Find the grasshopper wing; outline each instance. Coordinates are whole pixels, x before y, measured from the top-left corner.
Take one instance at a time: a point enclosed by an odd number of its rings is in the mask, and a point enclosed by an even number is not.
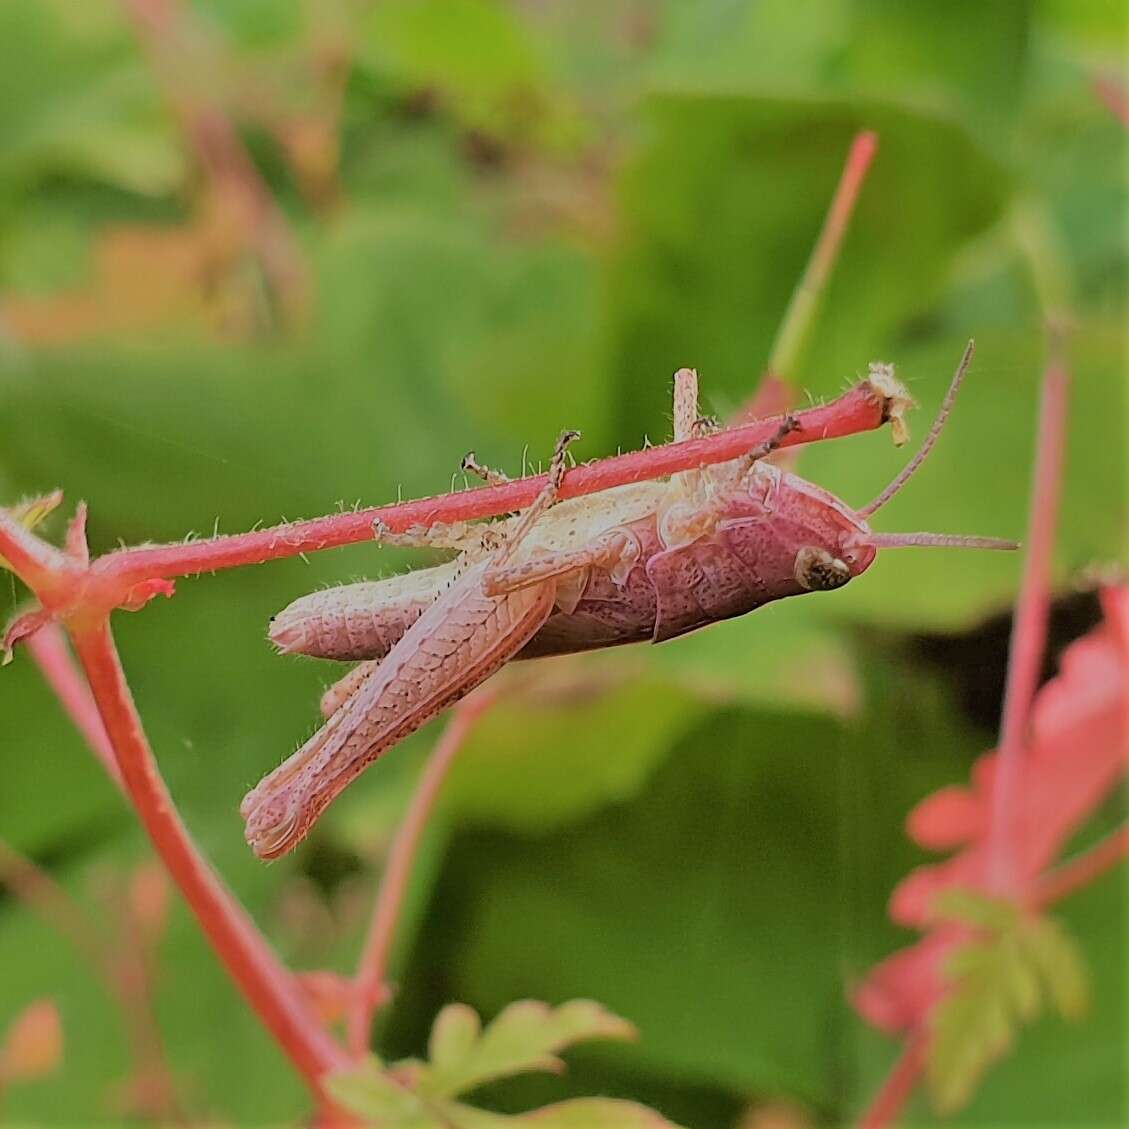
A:
[[[483,576],[489,560],[468,567],[411,626],[316,734],[245,796],[241,808],[247,840],[258,857],[275,858],[296,847],[328,804],[373,760],[492,675],[521,649],[549,617],[554,604],[556,584],[554,579],[489,597],[483,591]]]

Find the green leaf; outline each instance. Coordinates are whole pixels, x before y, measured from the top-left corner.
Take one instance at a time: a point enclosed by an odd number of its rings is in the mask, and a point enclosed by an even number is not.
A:
[[[1060,922],[1044,917],[1031,921],[1020,937],[1028,956],[1045,982],[1054,1005],[1063,1017],[1069,1019],[1081,1019],[1088,1010],[1090,995],[1085,962],[1077,943]]]
[[[535,680],[527,687],[517,680],[515,691],[482,717],[453,767],[442,798],[444,809],[461,822],[488,823],[526,834],[545,835],[600,808],[636,796],[679,737],[702,715],[704,708],[698,695],[665,678],[637,677],[638,663],[610,655],[594,663],[557,664],[539,673],[524,667],[513,673],[519,681],[527,669]]]
[[[421,1098],[410,1089],[392,1079],[377,1058],[371,1056],[363,1065],[353,1070],[340,1072],[330,1076],[326,1084],[331,1096],[351,1111],[371,1119],[391,1129],[441,1129],[444,1123],[441,1117],[427,1107]]]
[[[843,976],[863,969],[896,934],[883,915],[889,888],[917,857],[899,832],[904,813],[913,800],[956,771],[979,741],[955,723],[951,702],[902,664],[894,677],[876,682],[866,724],[795,711],[741,708],[718,709],[682,735],[635,796],[537,838],[467,827],[453,838],[435,898],[447,927],[428,926],[402,978],[403,1018],[426,1007],[434,967],[448,970],[444,990],[485,1011],[498,1010],[530,984],[545,985],[555,998],[589,994],[639,1025],[640,1042],[585,1050],[579,1061],[601,1064],[580,1092],[613,1077],[631,1095],[631,1078],[680,1078],[688,1085],[734,1093],[783,1092],[820,1104],[834,1103],[835,1084],[828,1071],[828,1028],[846,1023],[849,1012]],[[425,1034],[396,1026],[395,1045],[416,1046]],[[615,757],[616,745],[600,736],[591,738],[605,757]]]
[[[123,12],[109,8],[109,19],[73,20],[73,5],[40,4],[32,0],[9,0],[0,7],[0,103],[5,111],[0,120],[0,202],[13,189],[46,176],[84,175],[142,193],[158,193],[173,189],[183,171],[183,156],[174,137],[172,123],[151,80]]]
[[[930,1089],[937,1110],[945,1114],[966,1106],[986,1068],[1012,1046],[1021,1023],[1031,1021],[1041,1012],[1048,996],[1064,1018],[1078,1018],[1085,1009],[1088,995],[1085,966],[1076,945],[1060,923],[1049,918],[1028,915],[1005,899],[994,899],[964,891],[951,891],[945,899],[947,916],[978,926],[987,933],[961,946],[949,957],[945,974],[954,986],[933,1016],[927,1071]]]
[[[933,900],[932,909],[938,919],[961,922],[965,924],[995,930],[1001,932],[1016,929],[1021,912],[1014,902],[967,888],[956,887],[941,891]]]
[[[508,1075],[531,1070],[556,1070],[563,1066],[554,1053],[576,1042],[597,1038],[630,1038],[635,1033],[633,1027],[591,1001],[575,1000],[555,1008],[527,999],[510,1005],[483,1031],[476,1012],[462,1004],[447,1005],[435,1020],[430,1041],[431,1062],[425,1065],[408,1059],[388,1069],[373,1055],[359,1068],[335,1074],[328,1085],[332,1096],[353,1112],[374,1120],[385,1129],[502,1129],[524,1125],[566,1129],[677,1129],[658,1114],[634,1103],[596,1099],[568,1102],[516,1116],[494,1113],[447,1100],[462,1091]]]
[[[464,1004],[450,1004],[441,1011],[435,1020],[429,1041],[429,1059],[432,1067],[445,1068],[458,1065],[472,1050],[474,1044],[481,1034],[481,1021],[476,1011]]]
[[[545,52],[532,34],[531,20],[523,19],[520,11],[491,0],[391,0],[374,8],[359,42],[362,64],[413,91],[422,90],[441,93],[452,114],[470,126],[516,141],[569,141],[576,131],[576,118],[556,91]]]
[[[630,1039],[636,1032],[631,1025],[592,1001],[575,1000],[554,1008],[538,1001],[526,1000],[510,1004],[477,1036],[471,1035],[466,1009],[461,1009],[451,1017],[442,1012],[435,1023],[440,1029],[437,1037],[433,1031],[432,1046],[438,1045],[444,1056],[441,1062],[432,1062],[420,1083],[421,1092],[442,1097],[450,1097],[493,1080],[520,1072],[537,1070],[558,1071],[564,1067],[555,1053],[577,1042],[602,1038]]]
[[[623,391],[624,426],[659,434],[662,406],[644,398],[644,375],[691,363],[700,370],[706,408],[723,416],[749,397],[822,222],[853,134],[863,127],[877,130],[882,146],[866,184],[800,370],[786,375],[802,391],[833,394],[874,359],[900,360],[889,352],[901,322],[932,305],[943,291],[958,249],[993,225],[1004,213],[1010,190],[1006,172],[956,124],[940,116],[861,99],[817,99],[695,94],[678,91],[655,96],[648,104],[649,144],[625,171],[619,190],[625,232],[613,264],[612,308],[617,363],[635,379]],[[950,191],[937,192],[938,180],[953,166],[963,171]]]

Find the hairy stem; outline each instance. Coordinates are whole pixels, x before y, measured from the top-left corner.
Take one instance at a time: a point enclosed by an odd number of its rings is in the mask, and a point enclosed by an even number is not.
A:
[[[320,1094],[320,1079],[328,1072],[346,1065],[347,1057],[318,1023],[302,996],[295,980],[280,962],[245,911],[218,878],[193,843],[172,802],[143,731],[121,664],[107,619],[70,628],[75,649],[84,670],[113,748],[127,791],[156,850],[196,916],[209,941],[257,1014],[315,1093]]]
[[[352,1004],[348,1017],[347,1045],[351,1053],[359,1057],[367,1051],[372,1019],[381,997],[387,965],[392,949],[397,924],[408,886],[414,861],[423,833],[450,767],[477,720],[497,697],[489,691],[481,691],[463,700],[454,710],[450,721],[432,752],[393,842],[355,977]]]
[[[1014,876],[1013,848],[1017,793],[1021,778],[1028,723],[1044,655],[1051,588],[1053,556],[1063,469],[1069,376],[1062,354],[1062,343],[1056,336],[1051,343],[1051,356],[1043,381],[1024,572],[1012,629],[990,826],[990,885],[997,893],[1010,893]]]
[[[393,532],[401,532],[411,526],[470,520],[510,513],[528,506],[544,487],[548,477],[539,475],[498,485],[282,525],[264,530],[189,543],[119,550],[99,558],[91,565],[92,583],[122,590],[145,579],[176,577],[264,562],[371,540],[373,521],[378,518]],[[778,433],[779,420],[760,420],[704,438],[664,445],[601,460],[571,470],[561,487],[561,499],[590,494],[623,484],[647,480],[736,458]],[[865,380],[830,403],[795,413],[800,426],[781,441],[783,447],[845,436],[880,427],[892,408],[889,398]],[[0,526],[0,553],[7,554],[4,530]]]

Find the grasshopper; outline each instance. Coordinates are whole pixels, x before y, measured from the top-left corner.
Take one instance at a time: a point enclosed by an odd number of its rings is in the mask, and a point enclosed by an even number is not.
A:
[[[739,459],[557,503],[566,468],[566,448],[579,435],[566,431],[558,441],[545,488],[525,512],[489,524],[436,526],[393,534],[377,521],[373,534],[384,543],[450,549],[460,554],[451,562],[374,582],[364,582],[306,595],[273,618],[269,636],[282,652],[361,662],[321,699],[325,724],[298,750],[248,793],[241,806],[247,841],[259,857],[271,860],[295,848],[330,802],[376,758],[514,659],[563,654],[647,640],[661,642],[789,596],[839,588],[871,566],[880,547],[951,546],[994,549],[1016,548],[1014,541],[927,533],[875,533],[866,521],[900,491],[935,444],[972,356],[970,342],[933,427],[915,456],[879,496],[858,511],[820,487],[765,460],[798,422],[785,416],[776,435]],[[696,373],[684,368],[674,375],[674,438],[681,441],[717,427],[698,415]],[[889,366],[871,366],[871,381],[901,406],[912,403]],[[506,476],[479,466],[471,454],[463,467],[494,483]]]

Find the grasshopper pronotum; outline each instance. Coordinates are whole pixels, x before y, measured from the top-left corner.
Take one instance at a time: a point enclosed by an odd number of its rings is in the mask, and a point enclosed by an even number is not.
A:
[[[578,434],[566,431],[556,446],[547,486],[529,509],[513,517],[478,526],[439,526],[397,535],[375,528],[381,542],[458,550],[458,559],[443,565],[303,596],[273,619],[270,634],[279,650],[361,662],[321,700],[326,724],[247,795],[241,806],[247,841],[261,858],[277,858],[298,844],[327,805],[373,760],[515,658],[541,657],[648,640],[660,642],[789,596],[840,587],[872,565],[879,547],[948,546],[996,549],[1015,548],[1013,541],[926,533],[874,533],[866,521],[902,488],[935,443],[972,356],[970,342],[933,427],[917,454],[878,498],[857,511],[823,489],[764,460],[797,422],[785,417],[776,436],[737,460],[556,503],[568,445]],[[683,440],[714,426],[698,416],[696,374],[685,368],[675,375],[674,435]],[[504,478],[467,458],[463,467],[490,479]],[[910,402],[887,367],[879,373],[905,402]]]

